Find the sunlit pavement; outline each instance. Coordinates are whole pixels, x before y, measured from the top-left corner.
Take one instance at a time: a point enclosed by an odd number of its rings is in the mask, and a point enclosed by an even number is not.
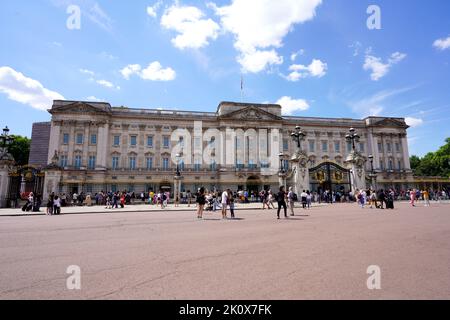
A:
[[[206,213],[203,220],[198,220],[194,211],[113,212],[93,214],[70,214],[58,216],[0,216],[0,299],[7,299],[240,299],[450,299],[450,205],[445,203],[424,207],[421,203],[413,209],[406,203],[398,203],[395,210],[360,209],[355,203],[316,207],[307,211],[297,208],[295,217],[277,220],[275,210],[238,210],[236,220],[222,220],[220,213]],[[67,268],[72,265],[80,266],[81,273],[81,290],[67,290]],[[379,267],[381,289],[369,290],[367,286],[367,268],[374,265]]]

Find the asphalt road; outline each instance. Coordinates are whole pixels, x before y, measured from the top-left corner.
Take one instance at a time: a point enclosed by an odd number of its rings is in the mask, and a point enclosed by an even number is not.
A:
[[[115,212],[100,214],[47,216],[0,217],[0,299],[429,299],[450,299],[450,205],[446,204],[412,208],[402,202],[395,211],[362,209],[348,204],[318,207],[306,212],[296,208],[297,214],[306,214],[288,219],[276,220],[275,211],[250,210],[238,212],[239,220],[220,220],[220,212],[206,215],[204,220],[198,221],[194,212],[149,212],[125,213]],[[81,290],[67,290],[67,267],[71,265],[78,265],[81,271]],[[381,273],[381,290],[367,289],[367,268],[372,265],[379,266]]]

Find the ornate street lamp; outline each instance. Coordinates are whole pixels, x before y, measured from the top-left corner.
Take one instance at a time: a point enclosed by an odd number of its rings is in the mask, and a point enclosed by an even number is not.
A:
[[[284,155],[283,153],[279,153],[280,164],[279,169],[280,174],[283,174],[284,172],[283,159],[284,161]]]
[[[180,168],[179,166],[181,155],[182,154],[178,153],[176,155],[177,166],[176,167],[176,176],[179,177],[181,176]]]
[[[360,136],[357,134],[355,129],[354,128],[350,128],[349,132],[345,137],[347,142],[351,142],[352,144],[352,151],[354,152],[356,151],[356,147],[355,143],[359,142]]]
[[[12,143],[13,139],[9,134],[10,129],[6,126],[3,130],[2,136],[1,134],[0,137],[0,144],[1,146],[4,150],[4,152],[8,151],[6,150],[9,144],[10,145]]]
[[[374,157],[371,153],[368,157],[369,161],[370,161],[371,169],[371,174],[370,172],[369,176],[371,180],[372,187],[376,190],[376,186],[374,185],[374,181],[376,181],[376,177],[377,177],[376,173],[375,173],[373,165]]]
[[[297,148],[300,152],[301,150],[301,141],[303,141],[306,135],[303,131],[302,131],[300,126],[296,126],[295,128],[295,132],[291,133],[291,136],[293,140],[297,143]]]

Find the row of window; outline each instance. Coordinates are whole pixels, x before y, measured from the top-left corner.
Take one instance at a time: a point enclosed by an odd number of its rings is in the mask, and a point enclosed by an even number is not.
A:
[[[329,153],[329,142],[327,141],[321,141],[321,151],[325,153]],[[316,148],[316,141],[313,140],[309,140],[309,151],[311,152],[315,152]],[[334,144],[334,152],[336,153],[340,153],[341,151],[341,142],[339,141],[335,141]],[[283,150],[288,152],[289,148],[289,140],[284,138],[283,143]],[[357,144],[357,147],[360,152],[365,152],[365,144],[362,142]],[[347,143],[347,152],[351,152],[352,150],[352,145],[351,143]]]
[[[402,161],[400,160],[397,161],[397,166],[395,169],[394,164],[394,160],[390,159],[388,161],[387,168],[385,167],[385,163],[383,159],[380,159],[380,169],[383,170],[396,170],[394,169],[402,170],[403,166],[402,165]]]
[[[386,149],[387,153],[392,153],[392,143],[388,142],[386,144]],[[395,145],[395,150],[398,154],[399,153],[401,152],[401,148],[400,143],[396,142],[398,143],[393,144]],[[379,153],[383,153],[383,146],[381,142],[379,142],[378,145],[378,149]]]
[[[81,133],[79,133],[75,135],[75,144],[82,145],[84,142],[84,135]],[[131,135],[130,138],[129,142],[130,146],[136,146],[137,144],[137,135]],[[164,136],[163,139],[163,147],[165,148],[169,148],[170,146],[170,139],[168,136]],[[113,138],[113,146],[120,146],[120,135],[114,135]],[[90,137],[90,141],[89,139],[91,145],[96,145],[97,143],[97,135],[95,134],[91,134]],[[63,144],[67,145],[68,143],[69,145],[70,136],[68,133],[64,133],[63,136]],[[151,148],[153,147],[153,136],[147,136],[147,146]]]
[[[75,135],[75,144],[83,144],[84,142],[84,135],[80,133],[79,133]],[[91,134],[90,136],[90,140],[89,140],[91,145],[96,145],[97,143],[97,134]],[[70,136],[68,133],[64,133],[63,136],[63,144],[69,144]]]

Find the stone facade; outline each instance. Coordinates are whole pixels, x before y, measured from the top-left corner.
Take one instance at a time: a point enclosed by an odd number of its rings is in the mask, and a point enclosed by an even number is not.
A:
[[[47,164],[53,163],[56,150],[62,171],[58,176],[59,182],[52,182],[52,190],[58,192],[81,192],[94,193],[103,190],[131,190],[139,193],[145,190],[173,189],[177,152],[182,175],[180,191],[195,190],[201,186],[211,189],[248,189],[277,188],[279,184],[278,170],[280,166],[279,153],[285,153],[285,160],[280,163],[290,171],[293,162],[287,160],[296,152],[297,146],[290,135],[299,125],[307,135],[301,144],[309,169],[326,161],[344,166],[351,151],[345,137],[350,127],[354,127],[361,138],[357,146],[357,152],[366,158],[371,153],[374,157],[373,165],[378,174],[377,186],[394,187],[403,190],[412,179],[407,140],[407,126],[403,118],[370,117],[363,119],[340,119],[282,116],[280,105],[225,102],[220,103],[216,112],[197,112],[139,109],[112,107],[107,103],[75,101],[55,101],[50,111],[52,118],[48,145]],[[287,175],[286,185],[294,184],[295,175]],[[364,165],[366,174],[371,169],[367,160]],[[32,146],[40,142],[33,139]]]

